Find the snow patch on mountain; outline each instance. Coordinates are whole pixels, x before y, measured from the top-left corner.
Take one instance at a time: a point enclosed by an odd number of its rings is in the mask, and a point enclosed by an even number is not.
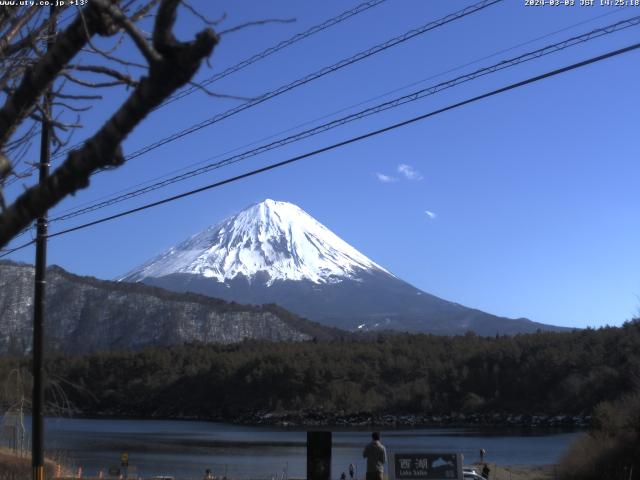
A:
[[[268,199],[260,203],[255,204],[190,238],[118,279],[124,281],[139,281],[149,277],[156,278],[178,273],[196,274],[223,282],[242,275],[251,280],[257,273],[265,273],[268,279],[267,286],[278,280],[307,280],[318,284],[339,282],[345,279],[357,279],[362,272],[375,270],[390,273],[358,251],[297,206],[290,203]]]

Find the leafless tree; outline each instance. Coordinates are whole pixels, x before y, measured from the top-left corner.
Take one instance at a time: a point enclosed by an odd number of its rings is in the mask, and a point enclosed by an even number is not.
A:
[[[148,114],[175,91],[189,82],[219,41],[219,36],[212,29],[217,23],[208,20],[183,0],[89,0],[84,6],[58,9],[50,17],[48,8],[34,6],[24,7],[4,7],[0,12],[0,101],[4,100],[0,114],[0,247],[4,246],[34,220],[67,196],[88,186],[91,174],[99,170],[118,167],[123,163],[122,142]],[[26,156],[33,151],[32,144],[37,144],[40,126],[43,119],[50,127],[54,151],[64,152],[64,160],[43,183],[38,183],[28,188],[9,205],[5,205],[1,187],[18,180],[28,164]],[[129,95],[100,128],[88,135],[82,145],[65,151],[72,132],[79,127],[83,112],[100,99],[105,89],[119,88],[129,89]],[[194,15],[207,25],[189,42],[178,41],[173,32],[180,4],[184,7],[185,14]],[[43,105],[48,89],[52,89],[49,104],[53,106],[53,115]],[[62,25],[51,39],[49,25],[54,21]],[[146,33],[143,27],[148,24],[152,32]],[[122,48],[126,44],[136,48]]]

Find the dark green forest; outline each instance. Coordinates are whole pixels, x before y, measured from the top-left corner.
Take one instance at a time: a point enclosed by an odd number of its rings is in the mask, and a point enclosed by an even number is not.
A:
[[[106,352],[83,356],[59,356],[47,358],[47,375],[56,381],[56,388],[47,390],[59,397],[61,389],[76,413],[145,417],[233,418],[250,411],[316,411],[340,413],[412,413],[433,414],[498,412],[590,415],[601,402],[615,400],[640,389],[640,323],[635,321],[618,328],[611,327],[562,333],[542,333],[490,338],[470,334],[453,337],[400,334],[380,335],[371,339],[347,338],[296,343],[247,342],[231,345],[190,345],[147,349],[135,352]],[[9,371],[27,360],[5,356],[0,361],[0,378],[7,378]]]
[[[558,333],[541,332],[534,334],[488,338],[470,334],[454,337],[426,335],[385,334],[372,338],[346,336],[300,343],[247,342],[233,345],[187,345],[138,351],[106,352],[82,356],[49,356],[46,362],[48,413],[58,415],[67,410],[75,414],[144,417],[189,418],[241,421],[273,413],[308,412],[297,418],[330,421],[341,415],[364,414],[373,420],[387,414],[445,415],[470,418],[495,418],[496,414],[532,415],[574,415],[592,417],[590,429],[573,444],[557,468],[562,480],[640,479],[640,322],[636,320],[623,326]],[[0,359],[0,377],[6,380],[0,396],[0,408],[6,408],[30,396],[28,357],[4,357]]]

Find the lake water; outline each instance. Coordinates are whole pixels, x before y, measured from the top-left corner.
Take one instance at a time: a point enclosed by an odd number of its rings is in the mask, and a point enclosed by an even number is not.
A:
[[[46,422],[46,447],[49,452],[61,452],[73,465],[81,465],[85,475],[96,475],[99,470],[107,471],[110,466],[119,466],[121,453],[128,452],[130,465],[135,466],[138,476],[171,475],[179,479],[201,479],[206,468],[211,468],[216,476],[226,475],[235,478],[281,478],[285,472],[288,477],[301,478],[306,477],[306,432],[302,430],[280,429],[273,427],[250,427],[197,421],[61,419],[48,418]],[[382,441],[390,452],[401,450],[459,452],[464,454],[465,463],[472,463],[479,459],[479,449],[484,448],[487,452],[487,460],[501,464],[551,464],[556,462],[579,433],[542,430],[524,430],[449,428],[382,430]],[[361,449],[370,439],[370,430],[349,430],[333,432],[332,476],[337,479],[352,461],[356,464],[359,479],[363,476],[365,465]]]

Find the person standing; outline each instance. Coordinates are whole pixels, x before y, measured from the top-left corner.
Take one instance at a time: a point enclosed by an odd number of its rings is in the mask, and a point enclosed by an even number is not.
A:
[[[349,468],[349,472],[350,480],[354,480],[355,470],[355,465],[352,463],[350,463]]]
[[[212,471],[210,469],[206,469],[203,478],[203,480],[214,480],[215,476],[214,478]]]
[[[364,448],[363,455],[367,460],[366,480],[383,480],[384,466],[387,461],[386,449],[380,441],[380,432],[372,432],[372,441]]]

